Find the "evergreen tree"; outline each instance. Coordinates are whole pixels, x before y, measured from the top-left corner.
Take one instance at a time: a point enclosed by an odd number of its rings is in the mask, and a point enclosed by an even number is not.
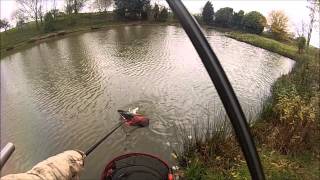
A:
[[[202,18],[204,23],[208,25],[212,24],[213,20],[214,13],[214,9],[212,3],[209,1],[208,0],[204,7],[202,13]]]
[[[241,9],[238,13],[234,12],[232,20],[232,24],[235,28],[236,27],[240,28],[242,24],[242,20],[244,16],[244,11],[242,10]]]
[[[169,14],[167,8],[165,7],[163,7],[159,15],[159,21],[164,22],[167,20]]]
[[[228,27],[232,26],[233,14],[233,9],[229,7],[224,7],[226,8],[222,8],[218,10],[215,14],[215,23],[219,25],[224,27]]]

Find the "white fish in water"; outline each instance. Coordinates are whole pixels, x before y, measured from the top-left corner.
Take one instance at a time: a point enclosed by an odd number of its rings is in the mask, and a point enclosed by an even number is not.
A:
[[[134,114],[136,114],[139,109],[139,107],[137,107],[131,110],[131,109],[130,107],[128,111]]]
[[[172,166],[172,169],[175,170],[179,170],[179,167],[177,166]]]

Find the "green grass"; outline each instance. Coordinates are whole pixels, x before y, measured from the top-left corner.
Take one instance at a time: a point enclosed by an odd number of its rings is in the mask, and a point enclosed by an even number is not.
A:
[[[297,157],[285,155],[282,155],[275,151],[264,150],[261,154],[262,154],[261,159],[265,174],[267,179],[285,179],[292,180],[297,179],[295,180],[304,179],[318,179],[319,175],[319,169],[317,161],[313,156],[307,153],[301,154]],[[246,163],[242,162],[236,168],[232,170],[230,174],[231,174],[232,178],[237,179],[250,179],[250,175]]]
[[[37,29],[35,24],[33,23],[30,23],[26,24],[23,30],[17,29],[11,29],[5,32],[1,32],[1,50],[4,49],[11,47],[12,47],[17,44],[37,35],[41,34],[40,30]]]
[[[281,179],[295,180],[306,179],[315,180],[319,178],[319,166],[318,161],[314,156],[309,153],[305,153],[298,155],[300,156],[283,155],[275,151],[264,149],[260,153],[261,162],[264,168],[264,172],[267,179],[272,179],[276,180]],[[183,174],[186,179],[195,180],[218,179],[237,179],[242,180],[251,178],[246,162],[242,159],[237,160],[234,165],[230,168],[223,171],[219,170],[215,167],[211,167],[207,164],[201,160],[200,161],[198,157],[191,159],[189,165],[183,170]]]
[[[109,13],[110,14],[100,13],[82,13],[76,15],[66,16],[68,15],[62,16],[58,16],[54,24],[55,31],[61,31],[59,30],[70,31],[75,30],[83,28],[97,27],[105,25],[116,24],[121,22],[113,20],[113,15]],[[9,30],[5,32],[0,32],[1,40],[1,50],[3,51],[9,48],[14,47],[21,43],[28,41],[32,38],[35,38],[46,34],[43,29],[43,25],[39,21],[39,25],[38,29],[35,22],[30,22],[26,24],[20,29],[14,28]]]
[[[297,55],[298,56],[301,56],[296,52],[298,52],[298,48],[295,46],[290,46],[277,41],[272,39],[253,34],[243,33],[235,32],[231,32],[227,34],[227,36],[246,43],[251,44],[255,46],[263,48],[268,50],[282,55],[290,58],[295,59]]]
[[[239,41],[241,41],[261,48],[277,53],[286,57],[288,57],[295,60],[299,60],[305,58],[310,58],[310,56],[313,56],[319,53],[319,49],[314,47],[310,47],[310,52],[301,54],[298,53],[298,49],[295,43],[293,42],[287,43],[283,43],[270,38],[265,37],[254,34],[245,33],[234,31],[226,34],[226,36],[230,37]]]
[[[192,159],[192,161],[189,166],[185,169],[184,173],[184,177],[189,180],[220,180],[226,179],[227,176],[222,173],[219,171],[213,170],[204,163],[201,161],[197,159]]]

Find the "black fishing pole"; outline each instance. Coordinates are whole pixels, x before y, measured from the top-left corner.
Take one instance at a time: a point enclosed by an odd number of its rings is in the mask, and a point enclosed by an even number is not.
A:
[[[251,135],[249,129],[246,119],[238,100],[228,79],[217,57],[203,34],[199,25],[190,14],[180,0],[166,0],[171,8],[173,12],[174,12],[198,53],[219,95],[230,120],[232,124],[241,147],[251,174],[252,179],[256,179],[261,180],[265,179],[263,171],[259,157]]]
[[[126,123],[130,126],[134,126],[143,127],[147,126],[149,122],[149,120],[148,118],[144,118],[137,121],[132,121],[135,115],[132,113],[126,111],[118,110],[118,112],[120,115],[123,121],[119,123],[107,134],[97,142],[90,147],[85,153],[86,157],[87,156],[95,149],[105,140],[111,135],[119,128],[124,124]],[[148,121],[148,123],[144,122],[147,121]]]
[[[107,134],[97,142],[90,147],[85,153],[86,157],[87,156],[95,149],[106,139],[111,135],[127,121],[124,121],[119,123],[114,127],[116,128],[114,128]]]

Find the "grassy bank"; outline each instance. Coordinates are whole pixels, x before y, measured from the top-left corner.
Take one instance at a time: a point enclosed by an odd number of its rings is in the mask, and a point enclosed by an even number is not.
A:
[[[311,48],[306,52],[299,54],[296,45],[291,43],[286,44],[264,37],[256,35],[238,32],[228,32],[227,36],[235,39],[279,54],[290,58],[296,61],[296,65],[290,73],[279,78],[272,87],[272,95],[266,103],[259,119],[253,124],[251,124],[251,131],[254,137],[267,179],[318,179],[320,176],[319,162],[320,158],[319,147],[320,138],[319,103],[320,96],[319,85],[319,74],[320,70],[319,49]],[[223,128],[217,131],[217,128],[212,128],[209,126],[203,131],[211,133],[199,133],[199,131],[191,130],[196,138],[190,139],[183,139],[184,147],[182,152],[178,153],[178,161],[183,170],[180,173],[188,179],[250,179],[250,175],[240,149],[235,138],[232,134],[228,136],[220,132],[227,131]]]
[[[154,20],[136,21],[132,21],[118,20],[114,18],[114,14],[110,12],[111,13],[80,13],[76,15],[65,15],[57,17],[54,23],[54,31],[50,32],[45,32],[43,25],[36,26],[35,22],[31,22],[24,24],[22,28],[13,28],[5,32],[1,32],[0,35],[1,42],[0,47],[1,56],[2,58],[8,55],[35,44],[52,38],[57,38],[73,33],[95,30],[112,26],[122,25],[151,24],[175,24],[176,20],[170,15],[166,22],[155,22]]]
[[[43,26],[40,25],[38,28],[34,22],[30,22],[24,25],[20,28],[13,28],[5,32],[1,32],[1,45],[0,49],[3,56],[18,48],[24,46],[35,43],[37,40],[44,39],[45,36],[52,33],[62,31],[67,32],[59,35],[64,35],[67,33],[78,31],[83,29],[87,29],[93,26],[98,26],[110,24],[115,24],[115,22],[111,20],[110,14],[77,14],[79,15],[65,16],[61,16],[57,17],[55,23],[54,22],[55,31],[48,33],[43,30]]]

